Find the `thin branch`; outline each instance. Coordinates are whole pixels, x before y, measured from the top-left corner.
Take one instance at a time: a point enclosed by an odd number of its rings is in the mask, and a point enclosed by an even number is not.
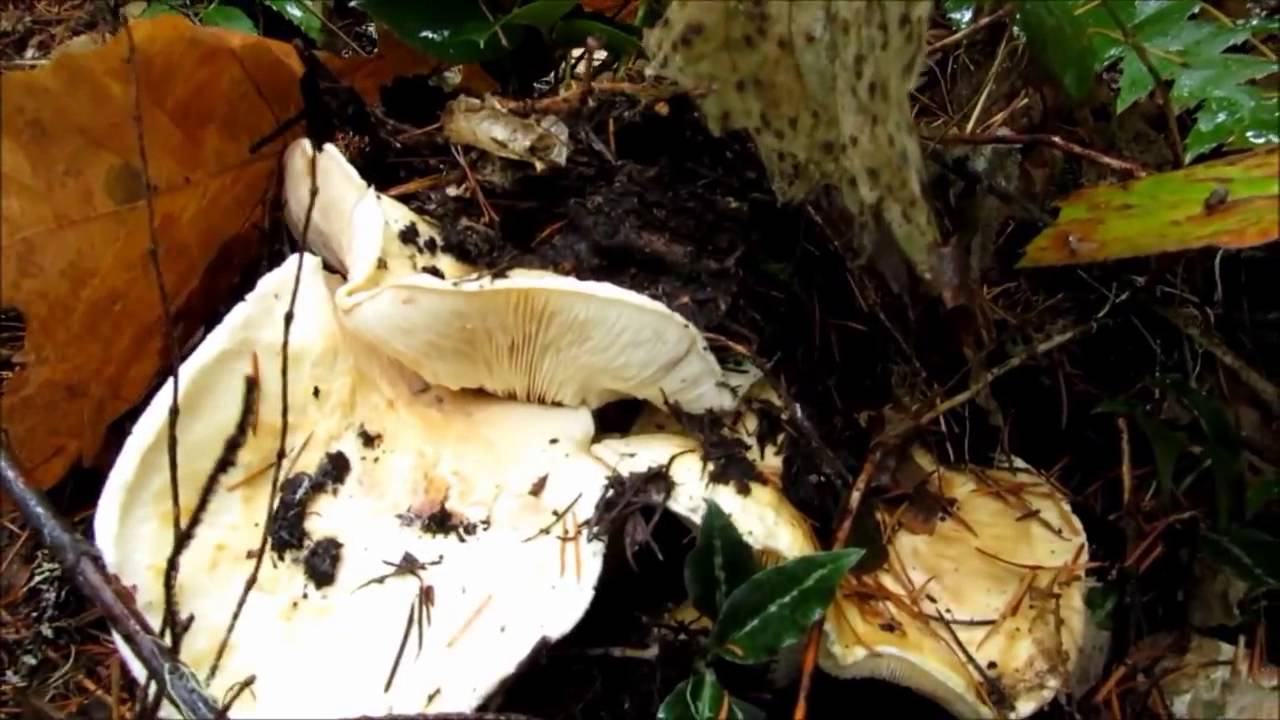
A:
[[[881,435],[882,439],[900,438],[913,428],[927,425],[945,413],[968,402],[985,389],[1001,376],[1024,363],[1031,358],[1040,356],[1098,327],[1101,321],[1095,320],[1071,328],[1029,348],[1002,363],[986,373],[967,389],[914,418],[905,421],[885,430]]]
[[[52,507],[44,496],[30,487],[8,449],[7,440],[0,440],[0,489],[12,499],[29,527],[37,530],[44,546],[52,552],[65,574],[102,613],[110,626],[121,638],[170,702],[188,718],[226,718],[225,714],[201,686],[195,674],[181,662],[149,626],[147,620],[140,614],[128,593],[107,570],[96,548],[80,537]]]
[[[168,415],[166,443],[168,479],[171,505],[173,551],[178,550],[181,534],[181,524],[177,458],[177,425],[179,413],[179,371],[178,344],[171,304],[160,263],[158,239],[155,230],[155,212],[143,122],[140,74],[138,70],[137,48],[129,21],[125,20],[123,25],[128,45],[128,61],[134,85],[134,118],[141,173],[144,185],[144,204],[147,218],[149,263],[158,292],[165,329],[165,339],[171,386],[171,402]],[[172,587],[166,583],[164,591],[164,605],[161,633],[168,627],[174,644],[174,652],[180,652],[182,636],[179,626],[178,611]]]
[[[1157,311],[1200,346],[1214,354],[1222,364],[1235,372],[1266,404],[1273,414],[1280,414],[1280,388],[1227,346],[1218,336],[1183,314],[1168,308],[1160,307]]]
[[[1012,15],[1016,9],[1015,5],[1010,4],[1005,6],[998,11],[982,18],[962,29],[933,44],[926,47],[926,54],[937,52],[951,45],[961,42],[989,25]]]
[[[1111,6],[1109,0],[1103,0],[1102,7],[1122,35],[1126,44],[1130,46],[1154,80],[1154,86],[1157,97],[1164,111],[1165,115],[1176,167],[1183,167],[1183,146],[1177,124],[1176,113],[1161,75],[1155,67],[1144,44],[1137,40],[1128,26]]]
[[[992,133],[988,134],[950,133],[931,139],[944,144],[987,145],[999,145],[1046,144],[1068,153],[1076,155],[1113,169],[1138,177],[1144,177],[1150,173],[1147,169],[1136,163],[1109,156],[1097,151],[1078,145],[1056,135],[1044,134]]]

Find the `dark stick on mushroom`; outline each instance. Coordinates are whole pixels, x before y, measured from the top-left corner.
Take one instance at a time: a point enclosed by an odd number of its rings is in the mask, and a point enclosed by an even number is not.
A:
[[[39,492],[29,486],[7,447],[7,439],[0,440],[0,487],[14,502],[28,525],[38,531],[42,542],[53,554],[64,572],[84,595],[100,610],[110,626],[122,639],[171,703],[189,718],[223,718],[227,717],[204,690],[194,673],[181,662],[149,626],[146,620],[138,611],[128,593],[106,569],[96,549],[76,533]]]
[[[279,488],[281,472],[285,464],[288,433],[288,395],[289,341],[300,284],[305,252],[298,252],[294,277],[287,309],[283,318],[283,335],[281,351],[281,427],[275,462],[273,467],[259,545],[255,554],[253,567],[246,579],[206,677],[206,682],[211,682],[217,671],[249,594],[257,580],[270,536],[271,520]],[[318,194],[316,159],[314,153],[311,158],[311,183],[307,209],[299,242],[302,248],[306,249],[308,236]],[[309,79],[304,72],[304,83]]]
[[[128,60],[133,82],[134,120],[141,174],[145,191],[143,195],[148,227],[148,259],[157,289],[165,328],[166,353],[172,393],[168,417],[166,444],[169,488],[171,504],[173,544],[176,549],[180,541],[181,529],[177,458],[177,424],[179,412],[179,373],[178,342],[171,303],[165,283],[159,256],[159,245],[155,230],[155,214],[142,114],[141,84],[135,40],[129,22],[124,22],[123,27],[128,45]],[[171,586],[166,583],[161,635],[168,625],[177,653],[181,637],[175,601]]]

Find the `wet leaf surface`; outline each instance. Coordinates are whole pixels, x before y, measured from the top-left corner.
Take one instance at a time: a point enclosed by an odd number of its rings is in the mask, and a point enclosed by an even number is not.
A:
[[[1271,147],[1132,181],[1086,188],[1064,198],[1058,220],[1032,240],[1019,267],[1031,267],[1094,262],[1213,246],[1241,248],[1269,242],[1280,237],[1280,148]]]
[[[708,501],[700,526],[697,544],[686,560],[685,581],[695,608],[709,618],[716,618],[728,597],[758,570],[752,549],[745,541],[726,513],[713,501]]]

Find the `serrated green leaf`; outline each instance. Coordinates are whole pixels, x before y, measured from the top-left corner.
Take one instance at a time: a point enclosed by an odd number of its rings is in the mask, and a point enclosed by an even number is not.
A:
[[[1130,28],[1136,39],[1147,44],[1174,32],[1185,23],[1187,18],[1199,8],[1199,0],[1138,0]]]
[[[1280,144],[1280,132],[1275,119],[1280,116],[1280,96],[1264,94],[1254,87],[1244,86],[1208,99],[1196,114],[1196,122],[1184,144],[1187,163],[1220,145],[1235,149],[1241,149]]]
[[[727,514],[713,501],[708,500],[699,528],[698,540],[694,548],[687,557],[684,572],[686,587],[695,608],[706,617],[715,619],[729,595],[759,570],[752,549],[745,541]]]
[[[318,41],[322,40],[324,36],[324,26],[317,14],[320,9],[308,4],[308,0],[266,0],[267,4],[278,13],[290,21],[307,35]],[[318,12],[313,12],[308,9],[310,7]]]
[[[734,699],[727,694],[712,671],[708,669],[682,682],[671,692],[658,709],[657,720],[717,720],[724,711],[724,717],[734,720],[764,720],[764,713],[750,704]]]
[[[1201,546],[1207,556],[1251,585],[1251,589],[1266,589],[1280,586],[1280,540],[1264,532],[1250,528],[1238,528],[1226,534],[1204,532],[1201,537]]]
[[[1070,97],[1080,101],[1088,94],[1094,79],[1093,49],[1085,22],[1075,14],[1070,4],[1061,2],[1023,2],[1018,7],[1014,23],[1027,39],[1028,45],[1036,59],[1057,78]]]
[[[221,28],[258,35],[257,25],[245,13],[236,7],[225,5],[218,5],[208,9],[201,14],[200,19],[201,23],[208,26]]]
[[[1280,235],[1280,148],[1274,147],[1239,154],[1132,181],[1095,186],[1077,191],[1062,201],[1058,219],[1031,241],[1018,267],[1030,267],[1095,262],[1210,246],[1241,248],[1276,240]],[[1220,195],[1220,202],[1209,202]]]
[[[557,24],[552,36],[557,44],[579,46],[584,45],[588,37],[594,36],[603,41],[605,49],[618,56],[640,51],[642,47],[638,33],[631,32],[622,27],[599,20],[588,18],[569,18]]]
[[[741,663],[756,663],[765,661],[784,647],[801,639],[810,625],[823,615],[831,603],[839,582],[862,555],[862,550],[854,548],[816,553],[799,557],[756,574],[733,593],[726,602],[708,641],[713,651],[730,660]]]
[[[1259,57],[1237,54],[1224,54],[1207,59],[1193,67],[1183,69],[1177,76],[1170,96],[1177,110],[1182,110],[1200,101],[1222,93],[1224,89],[1228,89],[1277,71],[1275,63]]]
[[[1122,112],[1135,102],[1147,96],[1155,87],[1154,78],[1135,53],[1129,51],[1123,55],[1120,67],[1120,72],[1116,102],[1116,113]]]

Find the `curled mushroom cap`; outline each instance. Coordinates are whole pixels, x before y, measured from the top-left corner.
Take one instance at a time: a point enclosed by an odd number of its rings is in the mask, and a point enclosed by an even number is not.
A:
[[[587,409],[539,406],[440,388],[423,389],[415,377],[341,328],[331,297],[342,280],[322,270],[320,258],[305,253],[288,353],[288,427],[278,497],[269,509],[272,472],[281,432],[281,320],[291,292],[298,255],[267,274],[206,338],[181,367],[178,474],[183,527],[195,525],[175,583],[179,610],[193,618],[179,655],[202,679],[210,672],[267,526],[266,555],[208,689],[218,698],[252,675],[254,682],[230,707],[231,717],[324,717],[474,710],[544,638],[555,639],[573,628],[593,596],[603,557],[603,544],[575,531],[601,493],[608,469],[587,452],[595,428]],[[95,539],[109,568],[131,589],[145,618],[158,627],[164,604],[163,580],[172,537],[166,454],[166,422],[171,389],[162,386],[135,425],[107,480],[95,517]],[[118,641],[131,671],[141,680],[143,669]]]
[[[914,449],[913,461],[927,472],[928,490],[942,502],[931,528],[913,532],[896,525],[887,511],[881,513],[882,524],[889,527],[887,562],[875,572],[852,577],[829,615],[820,666],[836,676],[880,678],[911,687],[961,717],[1027,717],[1052,699],[1069,681],[1080,654],[1085,616],[1083,572],[1088,559],[1085,532],[1066,499],[1040,475],[1030,471],[974,469],[968,472],[941,467],[921,449]]]
[[[343,214],[326,210],[325,232],[308,241],[336,266],[345,269],[347,282],[335,295],[342,324],[396,359],[430,383],[454,389],[477,389],[521,401],[595,407],[618,399],[639,398],[661,405],[672,404],[693,412],[732,407],[735,397],[700,331],[667,306],[644,295],[609,283],[581,280],[544,271],[517,269],[501,275],[464,274],[465,267],[439,252],[439,231],[423,217],[417,235],[432,240],[406,250],[398,227],[419,227],[404,217],[412,212],[372,191],[348,192],[354,172],[331,145],[315,157],[317,184],[323,193],[329,187],[350,220],[344,234],[328,226],[327,219]],[[305,212],[310,183],[311,147],[298,140],[289,152],[286,194],[294,214]],[[300,238],[302,223],[296,219],[290,224]]]
[[[305,230],[307,245],[342,274],[364,277],[377,273],[396,275],[418,272],[429,272],[452,278],[474,273],[476,269],[443,251],[441,247],[443,233],[437,224],[421,216],[394,198],[379,192],[364,180],[335,145],[326,143],[317,154],[309,138],[300,138],[289,145],[284,156],[284,201],[286,222],[294,236],[301,239]],[[365,242],[357,243],[351,230],[353,223],[379,230],[376,241],[364,236]]]

